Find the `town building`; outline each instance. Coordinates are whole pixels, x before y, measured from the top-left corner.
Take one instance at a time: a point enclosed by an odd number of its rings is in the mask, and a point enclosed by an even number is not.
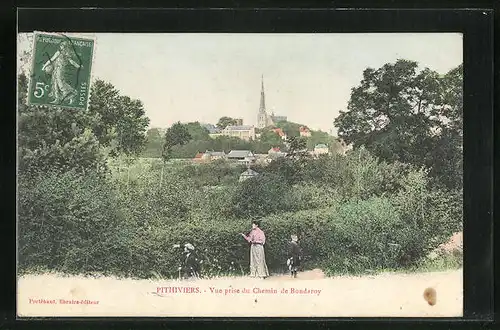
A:
[[[198,152],[193,159],[193,161],[198,162],[202,162],[206,161],[206,157],[204,153]]]
[[[245,140],[255,140],[256,138],[255,127],[248,125],[242,125],[244,119],[236,119],[237,125],[230,125],[226,127],[226,128],[222,130],[211,124],[205,124],[201,125],[209,131],[209,136],[214,139],[221,136],[225,136],[236,137]]]
[[[249,158],[253,158],[254,156],[254,154],[249,150],[231,150],[227,155],[227,159],[232,160],[243,160]]]
[[[227,155],[227,159],[229,160],[236,161],[242,164],[246,164],[248,165],[254,163],[256,159],[255,155],[250,151],[248,150],[231,150]]]
[[[235,137],[245,140],[255,140],[256,136],[255,135],[255,127],[253,126],[245,125],[237,126],[229,125],[222,131],[222,135],[228,136]]]
[[[203,162],[208,162],[222,159],[226,159],[227,157],[224,151],[219,152],[217,151],[211,151],[207,150],[206,152],[198,152],[193,159],[193,161],[198,163]]]
[[[220,130],[216,125],[210,124],[201,124],[199,125],[206,129],[210,133],[208,134],[216,133],[220,132]]]
[[[308,128],[304,126],[300,126],[299,128],[299,132],[301,137],[309,137],[311,136],[311,132]]]
[[[273,130],[282,140],[286,140],[287,138],[287,136],[281,128],[274,128]]]
[[[264,89],[263,76],[262,75],[261,86],[261,91],[260,104],[257,119],[257,128],[261,129],[267,127],[275,125],[278,122],[287,120],[287,116],[278,116],[273,113],[269,116],[266,109],[265,100],[265,94]]]
[[[268,151],[268,155],[279,153],[281,152],[280,147],[273,147]]]
[[[329,152],[328,146],[324,144],[317,144],[314,148],[313,154],[317,156],[320,155],[324,154],[328,154]]]
[[[213,139],[216,139],[218,137],[223,136],[225,135],[223,131],[218,131],[220,132],[209,133],[209,137]]]
[[[200,124],[203,128],[207,129],[208,132],[210,137],[215,139],[216,137],[223,136],[223,132],[215,125],[211,124]]]
[[[206,159],[207,158],[211,161],[219,160],[222,159],[226,159],[227,157],[224,151],[209,151],[207,150],[204,155],[206,155]]]

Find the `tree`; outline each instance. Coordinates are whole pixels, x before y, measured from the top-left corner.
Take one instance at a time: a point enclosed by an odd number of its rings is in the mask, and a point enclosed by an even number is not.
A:
[[[168,128],[165,135],[165,139],[162,156],[164,160],[169,160],[172,156],[172,149],[174,146],[183,145],[191,140],[191,136],[188,131],[187,127],[179,122],[173,124],[170,128]]]
[[[72,169],[78,172],[83,172],[90,169],[95,170],[101,170],[105,168],[103,149],[95,132],[91,129],[99,118],[85,111],[55,107],[38,106],[26,105],[26,98],[28,87],[27,76],[20,74],[18,81],[18,138],[19,170],[20,176],[31,176],[45,173],[54,169],[65,171]]]
[[[162,139],[161,133],[159,128],[150,128],[146,133],[146,139],[149,141],[157,141],[161,139]]]
[[[191,158],[195,157],[197,153],[212,149],[213,141],[194,140],[194,139],[182,145],[173,146],[171,150],[171,154],[172,158]]]
[[[463,128],[463,66],[462,64],[448,72],[442,79],[443,97],[443,106],[440,110],[440,115],[442,115],[449,119],[449,121],[445,126],[453,131],[458,137],[462,138]]]
[[[219,129],[225,129],[227,126],[232,125],[237,125],[237,120],[233,118],[225,116],[224,116],[222,117],[221,117],[216,125]]]
[[[201,141],[210,141],[211,139],[209,135],[209,132],[205,127],[201,126],[199,122],[192,122],[185,124],[185,125],[190,135],[192,140]]]
[[[449,125],[448,121],[455,115],[457,124],[453,128],[456,132],[461,131],[460,112],[459,107],[461,96],[461,70],[454,70],[444,77],[428,69],[417,71],[418,65],[415,61],[399,60],[394,64],[386,64],[377,70],[369,68],[363,72],[363,79],[358,87],[353,88],[346,112],[342,110],[334,123],[338,128],[339,137],[356,148],[363,145],[376,156],[391,162],[398,161],[421,166],[436,167],[435,150],[443,148],[445,143],[442,139],[449,134],[445,131]],[[453,153],[452,148],[445,147],[447,154]]]
[[[163,138],[159,128],[150,128],[146,133],[146,145],[144,150],[142,154],[144,157],[148,157],[157,158],[161,157],[163,145]]]
[[[266,130],[262,132],[260,137],[260,141],[270,146],[270,147],[275,146],[279,146],[283,144],[283,141],[281,137],[275,132],[271,130]]]
[[[110,146],[114,139],[111,155],[115,156],[121,153],[129,155],[137,155],[143,150],[146,142],[146,138],[145,133],[150,120],[145,115],[144,106],[140,100],[134,100],[127,96],[121,96],[114,86],[101,80],[96,80],[92,86],[88,112],[91,116],[95,116],[97,119],[93,121],[93,129],[100,143],[104,146]]]
[[[286,121],[277,122],[275,126],[278,128],[281,128],[285,134],[289,137],[296,137],[300,136],[300,126],[305,126],[300,124],[292,122]]]
[[[305,156],[307,153],[307,142],[305,138],[299,137],[290,137],[287,139],[288,145],[288,149],[287,156],[290,157],[294,157]]]
[[[317,131],[311,130],[311,135],[307,140],[307,147],[308,149],[313,150],[316,145],[319,144],[324,144],[329,146],[329,147],[334,145],[336,141],[334,137],[330,136],[328,133],[321,131]]]
[[[253,142],[246,141],[236,137],[224,136],[219,136],[214,140],[213,149],[219,151],[229,152],[234,149],[245,150],[252,150]]]
[[[439,115],[448,120],[441,123],[439,133],[436,137],[436,145],[429,157],[429,163],[432,164],[430,175],[440,178],[441,183],[448,187],[459,188],[463,186],[463,85],[463,66],[461,65],[446,74],[442,79],[443,101],[443,105],[439,110]]]

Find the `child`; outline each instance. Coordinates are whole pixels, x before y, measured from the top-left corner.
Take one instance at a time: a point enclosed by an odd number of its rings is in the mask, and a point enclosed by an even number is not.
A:
[[[289,247],[287,264],[291,273],[291,276],[295,278],[297,277],[297,272],[300,266],[300,262],[302,258],[301,254],[302,252],[300,247],[298,244],[298,239],[297,235],[291,235],[291,241]]]

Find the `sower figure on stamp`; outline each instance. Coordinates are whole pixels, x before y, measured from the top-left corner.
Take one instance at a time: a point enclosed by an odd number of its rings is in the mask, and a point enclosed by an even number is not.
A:
[[[49,103],[58,104],[67,100],[70,105],[74,103],[77,95],[77,90],[66,81],[66,74],[67,66],[70,64],[76,68],[82,68],[82,65],[73,59],[74,55],[74,51],[69,41],[65,40],[61,42],[61,43],[58,51],[43,65],[42,70],[51,75],[51,90],[48,96],[54,99]]]
[[[299,269],[301,260],[302,258],[302,252],[300,247],[298,243],[298,239],[297,235],[291,235],[291,241],[289,245],[288,257],[287,264],[289,268],[292,277],[296,278],[297,277],[297,273]]]
[[[269,275],[268,269],[266,264],[264,247],[266,238],[264,232],[261,230],[259,221],[252,221],[252,229],[248,235],[241,233],[245,240],[251,244],[250,253],[250,277],[256,277],[267,278]]]

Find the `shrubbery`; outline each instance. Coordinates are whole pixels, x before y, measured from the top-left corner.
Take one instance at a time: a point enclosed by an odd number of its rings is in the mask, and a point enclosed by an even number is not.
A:
[[[241,183],[237,180],[243,168],[223,163],[217,164],[148,166],[145,170],[118,176],[116,171],[108,178],[90,172],[85,175],[74,172],[53,172],[33,178],[21,177],[19,189],[19,262],[22,270],[43,267],[72,273],[103,272],[129,276],[148,277],[158,274],[167,277],[176,277],[181,253],[174,245],[190,242],[195,245],[202,259],[204,273],[210,275],[233,273],[240,274],[248,272],[249,246],[238,233],[249,231],[251,218],[260,218],[267,237],[266,256],[270,271],[282,271],[285,267],[287,244],[291,233],[298,234],[306,256],[305,267],[322,267],[328,274],[355,273],[376,269],[410,267],[418,264],[430,249],[441,243],[453,232],[460,229],[462,220],[460,192],[443,191],[429,185],[427,171],[410,168],[401,164],[385,164],[363,151],[347,155],[302,160],[284,159],[259,170],[262,175]]]
[[[76,273],[97,272],[119,272],[122,267],[121,261],[125,257],[126,237],[126,227],[123,223],[123,216],[120,209],[116,208],[117,202],[115,191],[109,182],[101,176],[91,173],[84,175],[74,172],[59,172],[53,171],[42,176],[31,178],[20,178],[18,203],[19,215],[19,264],[21,268],[32,267],[45,267],[66,272]]]

